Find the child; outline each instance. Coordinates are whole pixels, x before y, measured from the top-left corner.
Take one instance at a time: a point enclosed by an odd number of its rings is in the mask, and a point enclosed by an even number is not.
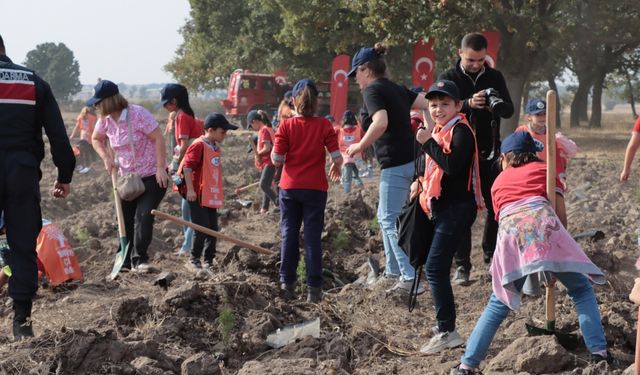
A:
[[[187,190],[186,196],[191,212],[191,219],[193,223],[218,231],[217,209],[222,207],[224,198],[223,191],[223,183],[221,161],[221,150],[219,144],[223,142],[228,130],[236,130],[237,126],[231,125],[221,113],[211,113],[205,118],[204,125],[205,135],[200,137],[189,146],[177,173],[183,172]],[[216,238],[196,231],[191,251],[191,258],[187,265],[187,269],[196,272],[203,268],[200,259],[204,249],[204,263],[207,270],[212,269],[216,248]]]
[[[161,99],[160,104],[169,112],[169,116],[167,130],[170,124],[174,130],[176,147],[175,145],[171,166],[171,172],[175,173],[189,145],[203,134],[202,128],[196,120],[194,112],[189,103],[188,91],[184,86],[177,84],[166,84],[161,91]],[[184,238],[181,248],[175,254],[180,256],[189,254],[192,247],[194,232],[192,228],[186,226],[183,228]],[[187,200],[181,199],[181,215],[183,220],[187,221],[191,221],[191,216],[189,204]],[[175,113],[172,123],[171,113]]]
[[[266,112],[261,110],[251,110],[247,116],[247,122],[249,126],[258,132],[258,138],[256,146],[256,165],[261,172],[260,185],[263,195],[260,213],[267,213],[269,208],[270,201],[273,201],[274,205],[278,205],[276,194],[272,189],[272,185],[276,169],[271,161],[270,154],[272,149],[275,136]]]
[[[360,188],[363,187],[363,183],[359,176],[358,168],[356,163],[362,162],[362,153],[359,153],[351,157],[346,153],[347,148],[351,145],[360,141],[363,135],[362,129],[357,126],[357,121],[354,113],[348,110],[344,112],[342,120],[342,126],[338,128],[338,140],[341,154],[343,159],[342,174],[342,183],[345,193],[349,193],[351,190],[351,183],[352,179],[355,180],[355,185]]]
[[[336,182],[340,177],[340,169],[342,162],[336,133],[327,119],[314,116],[317,109],[318,93],[316,86],[311,80],[305,79],[297,82],[293,89],[293,100],[297,116],[287,119],[283,119],[275,135],[275,145],[271,157],[275,166],[283,166],[279,197],[281,214],[281,230],[282,238],[280,276],[281,287],[284,291],[286,300],[295,299],[296,268],[299,260],[299,238],[301,225],[304,220],[305,226],[304,233],[305,261],[307,276],[308,293],[307,302],[319,302],[322,297],[322,256],[321,241],[328,186],[325,169],[325,146],[333,161],[329,173],[331,180]]]
[[[595,296],[588,279],[599,284],[605,283],[603,273],[589,259],[559,221],[546,196],[546,164],[535,155],[542,149],[527,132],[515,132],[502,141],[500,161],[503,170],[492,186],[492,200],[499,224],[498,241],[491,267],[493,294],[470,336],[460,364],[451,374],[475,374],[498,328],[510,310],[519,310],[524,283],[528,280],[537,283],[538,272],[550,272],[563,283],[575,304],[582,335],[594,362],[605,360],[611,362]],[[555,194],[558,201],[564,200],[562,194]]]
[[[435,353],[462,345],[464,341],[455,329],[456,319],[456,309],[449,275],[455,251],[461,238],[459,234],[469,230],[476,217],[477,210],[483,203],[479,185],[478,155],[474,132],[468,123],[464,114],[459,113],[462,107],[458,89],[454,82],[446,80],[439,80],[430,87],[426,95],[430,117],[435,121],[433,130],[420,126],[415,137],[426,154],[424,176],[413,182],[411,186],[410,200],[418,196],[419,184],[423,185],[419,197],[421,206],[425,212],[431,214],[433,225],[433,236],[429,250],[425,269],[436,311],[437,333],[419,350],[424,353]]]
[[[537,155],[541,160],[546,161],[546,102],[538,98],[533,98],[528,101],[525,110],[528,123],[517,128],[516,131],[528,131],[536,143],[539,143],[542,149]],[[575,157],[577,151],[577,147],[575,143],[561,133],[557,133],[555,137],[556,141],[556,171],[561,183],[556,188],[558,193],[563,194],[567,190],[566,179],[566,169],[569,159]],[[556,205],[556,213],[564,226],[567,227],[566,208],[564,204],[564,199]]]
[[[79,129],[79,140],[76,145],[79,152],[76,171],[83,174],[88,172],[90,169],[89,165],[90,165],[94,158],[94,151],[91,145],[91,138],[97,119],[96,115],[92,113],[92,111],[88,106],[84,106],[77,118],[76,124],[69,138],[73,139]]]

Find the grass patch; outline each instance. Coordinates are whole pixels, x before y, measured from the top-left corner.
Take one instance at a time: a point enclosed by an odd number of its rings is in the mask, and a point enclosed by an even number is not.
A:
[[[229,346],[231,336],[231,332],[235,325],[236,319],[234,311],[229,303],[227,293],[225,292],[222,297],[222,303],[219,307],[218,310],[219,315],[217,320],[218,324],[218,328],[221,334],[222,341],[225,347]]]
[[[367,228],[371,233],[376,234],[379,232],[380,228],[380,226],[378,222],[377,216],[376,215],[373,219],[368,222],[367,227]]]
[[[73,235],[76,240],[81,243],[83,243],[89,240],[91,236],[86,228],[78,225],[74,228],[74,232]]]
[[[333,246],[334,250],[342,251],[347,249],[348,245],[349,247],[350,238],[349,234],[344,230],[341,230],[336,236],[333,241]]]
[[[297,280],[297,289],[298,293],[302,294],[305,293],[306,287],[306,264],[304,260],[305,259],[300,259],[297,266],[296,270]]]

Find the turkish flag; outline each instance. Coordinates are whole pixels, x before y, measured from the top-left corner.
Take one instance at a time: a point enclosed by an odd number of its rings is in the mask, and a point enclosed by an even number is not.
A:
[[[491,68],[496,68],[497,64],[499,47],[500,47],[500,32],[485,31],[481,34],[483,34],[487,40],[488,44],[486,61]]]
[[[287,82],[287,72],[285,68],[279,68],[281,69],[277,69],[272,73],[275,77],[276,83],[280,85],[285,85]]]
[[[332,116],[338,121],[339,123],[347,107],[347,101],[349,85],[349,80],[347,75],[350,68],[350,55],[338,55],[333,59],[332,66],[332,76],[330,89],[331,93],[330,110]]]
[[[413,58],[412,81],[413,86],[420,86],[426,91],[434,81],[434,71],[436,58],[433,49],[434,38],[429,38],[428,41],[421,39],[414,45],[413,52]]]

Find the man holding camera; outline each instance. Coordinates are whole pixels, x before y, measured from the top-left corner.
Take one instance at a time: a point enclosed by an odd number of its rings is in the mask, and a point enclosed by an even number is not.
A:
[[[499,172],[496,162],[499,155],[500,141],[500,118],[508,118],[513,115],[514,109],[503,75],[498,71],[490,67],[486,62],[488,41],[481,33],[469,33],[463,37],[459,51],[460,58],[454,67],[441,74],[439,78],[453,81],[458,87],[463,104],[461,112],[465,113],[471,125],[475,129],[480,160],[480,168],[481,188],[487,212],[482,242],[485,263],[489,265],[495,249],[498,225],[495,219],[491,196],[491,187]],[[468,284],[471,265],[470,259],[471,243],[471,229],[464,235],[455,257],[456,265],[456,271],[452,280],[453,284],[464,285]]]

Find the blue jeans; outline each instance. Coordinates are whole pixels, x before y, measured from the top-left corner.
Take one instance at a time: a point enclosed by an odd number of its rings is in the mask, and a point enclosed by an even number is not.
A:
[[[304,221],[304,235],[305,261],[307,280],[307,285],[311,287],[322,287],[322,259],[321,238],[324,222],[324,214],[327,198],[327,192],[307,189],[280,189],[279,202],[281,217],[280,227],[282,240],[281,251],[280,282],[290,284],[296,282],[297,276],[296,271],[300,257],[299,246],[300,227]]]
[[[191,227],[185,226],[183,227],[184,239],[180,250],[186,252],[191,251],[193,240],[194,235],[194,231]],[[189,204],[187,200],[183,198],[181,201],[181,212],[183,220],[191,222],[191,212]]]
[[[475,220],[477,212],[476,201],[472,198],[464,200],[451,202],[439,207],[433,203],[432,219],[434,226],[434,235],[428,255],[425,268],[426,277],[429,284],[436,313],[436,321],[440,332],[450,332],[455,330],[456,314],[454,298],[450,278],[450,270],[455,252],[461,239],[461,234],[469,229]]]
[[[363,186],[363,182],[359,176],[359,172],[357,167],[355,163],[347,163],[342,166],[342,180],[341,180],[345,193],[350,193],[351,189],[352,180],[355,181],[355,186],[359,187]]]
[[[413,280],[415,276],[414,268],[412,267],[406,254],[398,244],[398,238],[396,226],[396,221],[406,200],[407,200],[414,173],[414,163],[411,162],[404,165],[382,169],[380,174],[379,195],[379,201],[377,215],[383,238],[384,251],[386,259],[385,275],[389,277],[395,277],[400,276],[405,280]]]
[[[606,341],[599,311],[594,292],[590,283],[586,276],[576,273],[558,273],[554,274],[566,288],[576,307],[580,328],[587,348],[591,353],[606,350]],[[460,361],[470,367],[477,368],[485,356],[489,346],[498,328],[506,317],[510,310],[507,306],[498,300],[493,292],[488,303],[469,338],[466,346],[466,350]],[[520,279],[516,284],[517,288],[521,289],[525,279]]]

